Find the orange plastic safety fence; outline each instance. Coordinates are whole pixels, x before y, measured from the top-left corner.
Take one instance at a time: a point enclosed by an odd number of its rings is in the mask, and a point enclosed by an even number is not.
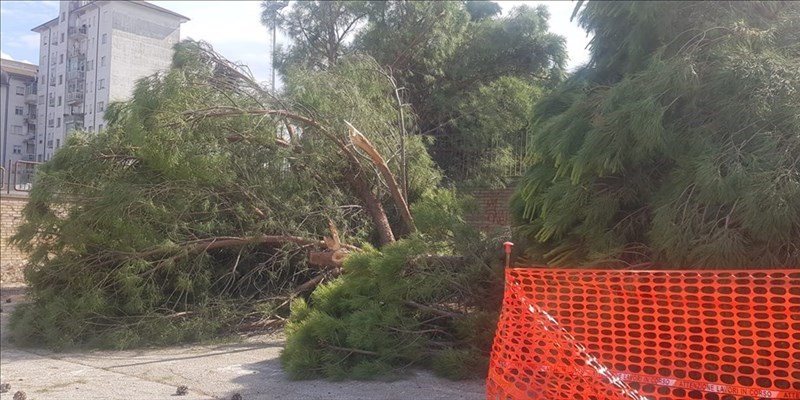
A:
[[[610,400],[633,399],[665,400],[684,399],[723,400],[800,399],[800,270],[738,271],[637,271],[507,268],[504,302],[493,347],[487,384],[487,398],[492,399]]]

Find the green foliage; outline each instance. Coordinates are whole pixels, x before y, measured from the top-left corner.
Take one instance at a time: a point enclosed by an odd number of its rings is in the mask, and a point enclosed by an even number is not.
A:
[[[337,380],[346,378],[367,379],[396,376],[412,366],[430,366],[439,374],[454,380],[485,375],[502,288],[500,268],[482,253],[482,258],[473,256],[450,258],[430,254],[440,249],[420,237],[412,237],[385,247],[379,252],[374,250],[353,255],[345,261],[343,276],[318,288],[307,302],[301,299],[294,300],[290,320],[286,327],[287,343],[280,357],[283,367],[292,379],[309,379],[321,377]],[[431,309],[449,310],[450,317]],[[472,245],[479,239],[473,236]]]
[[[498,238],[488,237],[466,226],[462,218],[470,203],[452,190],[436,189],[424,193],[412,207],[418,227],[418,234],[378,250],[372,249],[351,256],[345,261],[343,276],[317,288],[308,300],[295,299],[291,306],[290,320],[286,327],[287,343],[280,360],[291,379],[310,379],[320,377],[336,380],[348,378],[359,379],[392,378],[403,374],[407,368],[415,366],[431,367],[440,375],[454,380],[485,375],[502,294],[503,272],[497,247]]]
[[[519,7],[503,18],[484,18],[471,22],[464,4],[456,2],[389,2],[381,8],[378,16],[372,18],[366,30],[355,41],[383,65],[390,66],[407,100],[417,112],[420,132],[435,138],[432,150],[435,161],[449,180],[461,187],[488,186],[503,186],[507,184],[505,178],[516,174],[514,164],[519,164],[524,150],[524,128],[537,92],[561,79],[565,62],[564,39],[549,32],[546,7]],[[517,106],[527,113],[517,114]],[[519,104],[512,103],[509,98],[520,100]],[[510,103],[515,109],[505,110]]]
[[[800,15],[800,6],[793,2],[588,2],[580,15],[581,24],[593,34],[591,62],[536,106],[536,121],[530,132],[532,166],[527,172],[512,203],[521,235],[528,239],[530,258],[556,265],[612,264],[649,262],[663,268],[764,268],[800,265],[800,89],[800,50],[796,22]]]
[[[281,2],[264,1],[264,25],[269,26],[278,19],[293,42],[293,47],[283,53],[281,69],[290,82],[292,66],[305,65],[320,69],[329,68],[334,62],[318,62],[324,56],[311,54],[325,50],[332,60],[349,51],[368,55],[376,60],[396,82],[398,101],[405,104],[405,109],[413,109],[417,117],[415,125],[407,127],[407,132],[433,139],[433,153],[436,163],[450,180],[460,186],[503,186],[509,183],[496,177],[498,171],[505,177],[517,174],[524,150],[524,126],[530,110],[506,120],[511,112],[495,113],[506,104],[499,96],[505,95],[521,101],[519,107],[528,109],[537,97],[532,93],[555,84],[562,79],[566,57],[564,39],[549,32],[548,21],[549,15],[545,7],[519,7],[504,17],[499,17],[500,7],[494,2],[413,1],[321,2],[297,2],[276,12]],[[331,32],[336,32],[349,39],[325,41]],[[285,23],[302,26],[302,30],[294,29]],[[477,149],[482,149],[481,157],[474,157]],[[471,117],[474,112],[480,116],[478,121]],[[487,91],[497,93],[493,96],[485,96]]]
[[[227,238],[251,238],[266,235],[292,235],[316,240],[329,233],[329,221],[334,222],[344,243],[366,245],[376,236],[374,223],[363,209],[363,202],[345,181],[350,171],[337,147],[324,135],[345,139],[344,118],[358,126],[383,154],[393,154],[398,146],[399,117],[388,81],[374,62],[362,57],[343,60],[336,69],[319,72],[296,70],[288,95],[280,99],[262,90],[242,69],[220,58],[205,44],[188,41],[177,45],[172,70],[140,80],[131,101],[110,106],[108,129],[94,135],[75,133],[54,157],[41,167],[24,213],[26,220],[13,240],[31,254],[26,275],[34,304],[18,310],[12,325],[15,341],[24,344],[43,344],[58,348],[81,345],[121,348],[145,344],[156,345],[213,337],[247,316],[288,312],[274,304],[274,297],[289,296],[292,290],[317,274],[306,266],[307,250],[296,244],[251,243],[205,251],[207,246]],[[419,138],[408,138],[408,171],[415,173],[408,190],[415,196],[439,183],[439,175]],[[285,120],[243,111],[274,108],[318,120],[318,124],[277,135]],[[377,200],[391,207],[390,198],[375,174],[367,178]],[[400,165],[395,156],[389,164],[395,174],[399,173]]]
[[[532,81],[510,76],[504,76],[487,84],[480,85],[455,105],[456,115],[453,125],[459,132],[459,138],[453,141],[451,158],[440,160],[448,172],[449,178],[458,182],[465,187],[504,187],[509,184],[509,177],[517,175],[521,173],[527,143],[525,142],[531,115],[537,100],[541,97],[541,87]]]
[[[268,27],[280,28],[290,37],[294,39],[292,45],[287,49],[280,51],[275,60],[279,68],[284,72],[292,67],[299,66],[317,70],[322,70],[334,67],[343,55],[350,53],[349,43],[359,23],[367,17],[367,1],[304,1],[294,2],[289,8],[287,1],[266,0],[262,2],[261,23]]]
[[[478,21],[496,16],[501,13],[502,9],[498,3],[490,1],[465,1],[465,7],[469,14],[472,21]]]

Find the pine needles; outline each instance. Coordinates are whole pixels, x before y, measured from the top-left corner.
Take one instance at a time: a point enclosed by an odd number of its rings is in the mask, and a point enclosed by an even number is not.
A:
[[[535,114],[537,121],[531,131],[531,167],[520,184],[513,206],[521,235],[529,239],[529,256],[536,261],[565,266],[596,264],[619,267],[644,263],[657,268],[767,268],[800,266],[800,88],[800,57],[796,43],[800,8],[795,2],[736,2],[630,3],[589,2],[581,14],[581,23],[594,34],[591,62],[538,104]]]

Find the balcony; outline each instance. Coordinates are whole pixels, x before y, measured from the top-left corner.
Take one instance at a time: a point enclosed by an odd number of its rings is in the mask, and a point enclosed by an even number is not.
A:
[[[37,93],[38,93],[35,85],[31,85],[26,88],[25,95],[25,103],[34,104],[38,103],[37,102]]]
[[[69,125],[70,124],[78,125],[82,126],[83,124],[84,119],[84,115],[79,113],[74,113],[76,114],[65,114],[64,119],[64,123]]]
[[[85,71],[81,70],[72,70],[67,73],[67,79],[68,83],[73,80],[78,81],[83,81],[85,78]]]
[[[68,34],[71,39],[80,40],[86,39],[87,35],[87,29],[85,25],[84,26],[78,27],[69,27],[68,30]]]
[[[83,102],[84,98],[84,94],[85,93],[76,91],[77,92],[71,92],[67,93],[66,98],[66,104],[73,104]]]
[[[24,120],[26,124],[33,124],[35,125],[37,121],[37,116],[34,114],[29,114],[25,116]]]
[[[55,105],[55,99],[54,97],[50,97],[48,102],[48,106],[50,107],[54,107]]]

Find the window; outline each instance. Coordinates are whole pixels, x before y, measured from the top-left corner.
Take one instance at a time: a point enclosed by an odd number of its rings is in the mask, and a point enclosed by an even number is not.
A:
[[[23,107],[15,107],[15,115],[22,115],[24,114],[24,110]]]
[[[63,84],[63,75],[59,75],[58,78],[58,83],[59,85]]]
[[[48,127],[54,127],[54,118],[53,120],[52,118],[48,120]]]
[[[59,64],[63,64],[64,62],[64,54],[60,54],[59,57]]]
[[[60,139],[56,139],[56,149],[59,149],[60,147]]]
[[[60,43],[63,43],[65,39],[65,35],[66,34],[62,33],[60,35]]]
[[[60,22],[64,22],[65,21],[66,13],[67,12],[62,12],[61,15]]]
[[[107,34],[104,33],[101,38],[101,44],[106,44],[107,42]]]
[[[104,89],[105,87],[105,80],[103,79],[99,79],[98,82],[98,89]]]
[[[62,104],[62,96],[58,96],[57,101],[57,106],[61,106]]]
[[[16,134],[20,135],[23,133],[22,130],[22,126],[16,125],[12,125],[12,134]]]
[[[39,95],[38,104],[43,105],[44,103],[44,95]]]
[[[98,110],[98,112],[100,112],[104,111],[104,102],[98,102],[97,108]]]
[[[38,155],[37,157],[37,161],[40,162],[42,162],[42,155]]]
[[[22,152],[22,146],[20,145],[14,145],[13,148],[13,154],[21,154]]]
[[[103,124],[99,124],[101,125],[98,125],[98,132],[99,132],[103,130]]]
[[[24,87],[22,86],[17,86],[16,89],[16,94],[19,95],[24,95],[25,91]]]
[[[104,55],[102,58],[101,56],[101,60],[100,67],[105,66],[106,61],[106,57]]]
[[[61,127],[61,117],[58,117],[57,119],[57,123],[56,127]]]

